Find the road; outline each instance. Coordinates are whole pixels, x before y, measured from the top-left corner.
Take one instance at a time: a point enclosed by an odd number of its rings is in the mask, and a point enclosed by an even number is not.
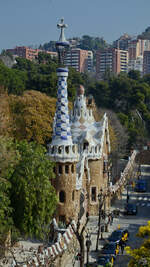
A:
[[[146,225],[148,220],[150,220],[150,166],[142,166],[142,170],[141,174],[143,178],[147,180],[147,192],[145,193],[137,193],[132,190],[133,189],[129,187],[129,202],[134,203],[138,206],[138,211],[137,215],[130,215],[126,216],[122,214],[117,218],[114,219],[113,225],[109,227],[109,232],[104,234],[103,238],[107,238],[111,233],[113,231],[119,227],[123,228],[127,228],[129,230],[130,236],[128,243],[128,245],[132,248],[136,248],[140,246],[142,241],[143,240],[135,235],[138,231],[138,230],[141,225]],[[97,226],[98,218],[94,217],[90,219],[88,226],[91,232],[91,238],[92,244],[89,258],[90,262],[95,262],[97,257],[100,252],[95,253],[95,249],[96,245],[97,230]],[[127,267],[130,258],[124,251],[124,255],[119,254],[116,259],[115,263],[115,267]],[[113,209],[118,208],[122,211],[126,202],[127,192],[125,189],[122,195],[122,199],[118,200],[116,200],[112,207]],[[99,244],[99,252],[105,242],[104,240],[100,240]]]
[[[145,193],[137,193],[129,190],[129,197],[130,195],[129,201],[136,204],[138,208],[138,214],[135,216],[131,215],[120,217],[119,220],[120,225],[124,225],[127,226],[128,224],[128,229],[130,233],[130,236],[128,244],[131,248],[135,248],[139,247],[142,241],[143,240],[135,235],[138,231],[139,226],[144,225],[146,225],[148,220],[150,220],[150,166],[142,166],[142,174],[141,172],[142,178],[143,178],[147,180],[147,192]],[[131,258],[124,253],[124,255],[119,255],[116,260],[115,265],[115,267],[125,267],[127,266],[130,259]]]

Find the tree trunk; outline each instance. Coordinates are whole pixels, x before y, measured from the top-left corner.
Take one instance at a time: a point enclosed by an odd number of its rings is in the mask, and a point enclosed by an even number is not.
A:
[[[80,263],[80,267],[84,267],[84,260],[85,256],[84,245],[84,238],[83,234],[79,237],[78,241],[79,239],[80,249],[81,256]]]

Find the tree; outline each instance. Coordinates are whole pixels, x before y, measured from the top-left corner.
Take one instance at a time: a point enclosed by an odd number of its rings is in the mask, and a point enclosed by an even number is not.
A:
[[[74,231],[75,234],[80,246],[80,267],[84,267],[85,251],[85,243],[84,232],[86,228],[86,226],[89,220],[89,215],[87,212],[86,216],[86,220],[84,224],[82,225],[81,226],[80,220],[78,217],[77,225],[77,229],[75,230]]]
[[[10,195],[11,203],[13,209],[13,213],[12,213],[15,226],[19,229],[21,233],[27,236],[40,238],[44,239],[49,230],[48,227],[56,207],[57,200],[56,196],[55,191],[51,184],[51,181],[54,176],[53,170],[54,164],[49,160],[45,154],[46,152],[45,148],[32,142],[27,144],[27,141],[22,141],[16,144],[16,149],[19,154],[19,158],[14,170],[10,178],[11,187],[10,191]]]
[[[0,245],[4,246],[4,242],[9,231],[13,226],[12,214],[12,210],[10,198],[11,183],[9,179],[13,171],[14,165],[16,164],[17,156],[14,145],[13,140],[5,137],[0,136]]]
[[[148,267],[150,266],[150,231],[150,222],[149,220],[146,226],[141,226],[139,229],[137,236],[141,237],[142,238],[146,238],[140,247],[136,249],[131,249],[130,247],[126,247],[126,252],[133,258],[130,261],[128,266],[131,267],[135,267],[139,266]]]
[[[140,80],[141,76],[140,71],[136,70],[130,70],[128,73],[128,77],[134,80]]]
[[[19,96],[9,95],[9,102],[11,117],[13,121],[11,129],[11,133],[14,137],[16,139],[20,140],[25,139],[28,141],[34,141],[41,144],[45,144],[50,142],[52,133],[52,127],[53,119],[55,112],[56,99],[46,96],[46,95],[36,91],[26,91],[23,96]]]

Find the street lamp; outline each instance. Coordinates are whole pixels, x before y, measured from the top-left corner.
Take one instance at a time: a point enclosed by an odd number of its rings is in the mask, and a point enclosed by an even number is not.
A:
[[[129,187],[128,182],[126,186],[127,192],[126,202],[128,205],[129,199]]]
[[[103,191],[101,187],[100,192],[98,195],[99,207],[99,212],[98,227],[97,239],[96,246],[96,251],[98,251],[98,246],[100,233],[101,221],[101,215],[103,203]]]
[[[86,240],[87,238],[86,242],[87,252],[87,263],[86,263],[88,267],[89,261],[89,255],[90,247],[92,243],[91,242],[91,238],[90,240],[91,234],[90,236],[89,232],[87,232]]]

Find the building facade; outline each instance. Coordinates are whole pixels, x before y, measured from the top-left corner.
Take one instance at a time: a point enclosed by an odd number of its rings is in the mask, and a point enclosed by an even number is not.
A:
[[[92,110],[92,101],[87,101],[87,100],[84,94],[84,87],[80,85],[77,89],[76,98],[74,102],[73,109],[69,114],[68,105],[67,80],[68,76],[68,67],[59,67],[57,70],[58,82],[56,111],[53,124],[53,132],[52,141],[48,148],[48,155],[50,159],[56,163],[55,171],[56,177],[54,184],[59,201],[56,216],[57,220],[67,223],[73,219],[76,221],[80,220],[80,222],[85,220],[87,213],[90,215],[97,215],[99,206],[98,198],[98,194],[101,190],[106,193],[108,186],[108,157],[110,150],[110,146],[108,124],[108,120],[106,114],[104,115],[102,120],[98,122],[95,121]],[[67,40],[65,39],[64,30],[67,26],[62,18],[60,23],[56,25],[61,31],[59,41],[55,44],[59,54],[60,65],[62,65],[64,59],[63,55],[69,44]],[[108,196],[105,193],[104,204],[103,202],[104,209],[109,209],[109,205],[110,205]],[[79,50],[75,50],[75,55],[81,52],[80,48]],[[89,51],[85,51],[87,56]]]
[[[36,58],[40,52],[43,52],[52,56],[53,57],[57,57],[57,52],[45,51],[38,49],[34,49],[24,46],[18,46],[20,47],[16,47],[12,49],[7,49],[6,51],[10,52],[12,55],[20,57],[25,58],[32,61],[32,60],[36,59]]]
[[[130,39],[131,41],[131,36],[127,35],[129,34],[125,34],[120,37],[120,38],[113,42],[113,47],[117,49],[123,50],[127,50],[128,52],[128,47]]]
[[[150,51],[144,51],[143,64],[143,75],[150,74]]]
[[[124,50],[117,49],[113,48],[107,48],[103,50],[101,50],[101,49],[97,51],[96,56],[96,75],[97,79],[103,79],[106,72],[108,71],[111,73],[118,74],[121,72],[127,72],[128,68],[128,51]]]
[[[85,50],[78,48],[72,48],[67,52],[65,57],[64,62],[67,67],[72,67],[76,69],[78,71],[82,73],[86,72],[87,71],[91,71],[93,67],[93,52],[91,51]]]
[[[69,118],[68,111],[66,103],[67,103],[67,99],[66,78],[68,74],[67,69],[64,73],[59,72],[58,75],[62,75],[58,82],[58,98],[53,130],[53,137],[52,142],[49,146],[48,154],[51,159],[56,162],[56,177],[54,185],[58,196],[59,202],[56,217],[59,221],[68,222],[72,218],[76,220],[79,218],[81,219],[85,217],[87,212],[91,215],[98,215],[98,194],[102,188],[104,192],[108,186],[108,157],[110,150],[110,146],[108,126],[108,120],[106,114],[100,122],[96,122],[93,116],[92,108],[87,107],[87,100],[84,94],[84,89],[81,85],[77,90],[77,94],[73,109],[70,115],[70,121]],[[108,210],[110,205],[108,196],[106,197],[103,208]]]

